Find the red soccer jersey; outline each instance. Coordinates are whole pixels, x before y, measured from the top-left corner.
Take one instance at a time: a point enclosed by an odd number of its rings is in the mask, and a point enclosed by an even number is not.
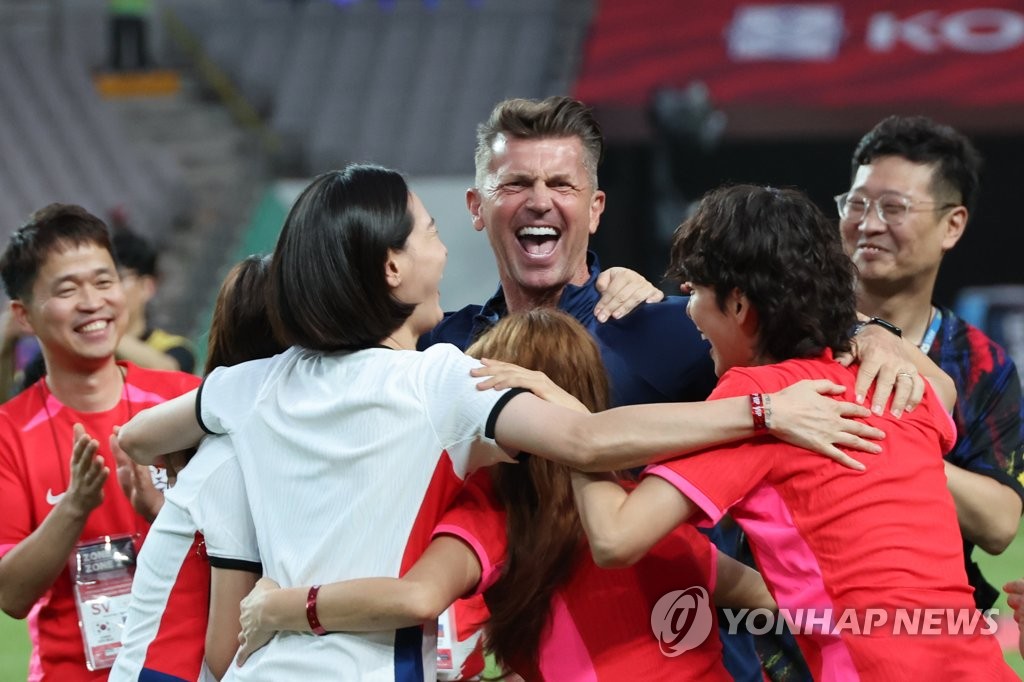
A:
[[[122,399],[112,410],[96,413],[81,413],[61,404],[47,389],[43,379],[0,407],[0,556],[4,555],[38,527],[68,487],[74,423],[81,423],[89,434],[99,441],[99,451],[111,471],[104,488],[104,501],[89,516],[79,539],[90,540],[106,535],[129,533],[143,537],[148,525],[134,510],[120,488],[114,471],[115,461],[109,449],[108,438],[114,426],[123,424],[140,411],[186,392],[198,386],[199,378],[189,374],[148,370],[129,363],[119,363],[125,370],[125,385]],[[34,606],[28,618],[29,633],[33,644],[28,680],[55,680],[70,682],[107,679],[107,670],[89,672],[86,667],[69,572],[64,570],[50,589]]]
[[[571,579],[555,593],[549,622],[541,637],[537,662],[513,661],[511,667],[527,680],[552,682],[569,679],[616,682],[622,680],[730,680],[721,660],[722,652],[714,620],[708,638],[696,648],[671,658],[662,653],[651,627],[652,609],[664,594],[697,586],[713,593],[717,559],[715,547],[701,534],[685,524],[659,542],[642,560],[627,569],[598,569],[587,546],[582,544]],[[499,578],[507,548],[505,513],[495,495],[488,470],[475,473],[435,530],[435,535],[446,534],[458,537],[475,553],[483,571],[477,592],[483,591]]]
[[[868,466],[863,474],[768,436],[674,460],[647,470],[674,485],[701,510],[691,520],[717,522],[727,510],[744,529],[765,579],[781,608],[831,614],[832,625],[807,633],[797,618],[797,638],[815,680],[1013,679],[992,636],[939,634],[907,635],[908,627],[895,627],[896,609],[952,609],[973,614],[974,602],[965,576],[956,511],[946,484],[942,455],[955,441],[955,428],[930,387],[919,407],[897,419],[888,414],[866,420],[886,432],[881,455],[854,454]],[[841,399],[853,401],[855,370],[841,367],[827,353],[816,359],[798,359],[761,367],[734,368],[723,376],[711,399],[777,391],[799,380],[824,378],[848,387]],[[836,627],[848,610],[863,625],[871,608],[885,611],[887,624],[875,627],[870,635],[855,635],[852,627]]]

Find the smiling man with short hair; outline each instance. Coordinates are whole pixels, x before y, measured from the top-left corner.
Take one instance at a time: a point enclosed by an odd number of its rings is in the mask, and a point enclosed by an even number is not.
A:
[[[0,274],[11,301],[12,312],[25,331],[38,335],[48,374],[0,408],[0,609],[16,618],[28,618],[33,645],[28,677],[32,680],[105,680],[108,672],[102,667],[119,644],[120,617],[114,600],[109,601],[110,619],[86,622],[85,631],[100,652],[96,672],[88,669],[68,560],[81,557],[83,543],[111,536],[125,535],[138,545],[148,526],[109,473],[114,460],[108,441],[114,429],[139,411],[196,387],[199,378],[178,372],[158,372],[115,361],[114,353],[126,325],[125,301],[104,223],[77,205],[53,204],[37,212],[13,235],[0,261]]]
[[[421,339],[420,348],[438,342],[450,342],[464,349],[507,314],[543,306],[557,307],[579,320],[597,340],[611,380],[613,401],[615,405],[701,400],[711,391],[715,381],[706,346],[685,314],[685,298],[677,297],[638,307],[624,317],[603,322],[594,314],[601,295],[598,284],[601,269],[595,254],[587,250],[590,236],[596,232],[605,204],[605,195],[598,185],[598,167],[604,146],[601,130],[590,109],[577,100],[559,96],[542,100],[510,99],[498,103],[477,131],[475,186],[467,190],[466,199],[474,230],[486,233],[498,266],[500,286],[489,301],[447,315],[433,331]]]

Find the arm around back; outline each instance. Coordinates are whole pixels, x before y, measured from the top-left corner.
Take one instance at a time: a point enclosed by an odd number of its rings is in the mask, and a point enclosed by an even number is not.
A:
[[[239,644],[240,622],[240,601],[254,588],[259,575],[248,571],[213,567],[211,571],[211,585],[209,615],[205,643],[205,659],[210,670],[217,679],[221,679],[227,671],[238,649]]]
[[[512,452],[527,452],[585,471],[606,471],[629,468],[745,439],[755,435],[750,399],[747,395],[702,402],[626,406],[594,414],[585,414],[547,403],[536,396],[524,393],[512,397],[500,412],[495,423],[494,436],[499,445]],[[883,437],[884,433],[854,418],[870,415],[864,407],[831,399],[825,396],[845,391],[844,387],[820,380],[799,382],[771,395],[774,411],[772,434],[784,441],[825,455],[857,470],[864,467],[835,445],[876,453],[880,448],[866,439]]]
[[[481,569],[476,555],[461,541],[449,536],[440,536],[434,539],[414,566],[401,578],[362,578],[322,585],[317,596],[315,611],[322,627],[329,632],[366,632],[396,629],[433,621],[458,598],[468,593],[480,581]],[[240,665],[279,631],[311,632],[306,606],[309,587],[280,588],[265,578],[241,603]]]
[[[128,422],[122,426],[118,434],[119,445],[136,463],[148,465],[152,464],[162,455],[194,447],[198,444],[204,434],[197,418],[196,405],[199,389],[198,388],[168,401],[141,411]]]
[[[657,476],[647,476],[632,492],[628,492],[610,476],[599,476],[573,472],[572,483],[576,503],[595,563],[602,568],[619,568],[633,565],[674,528],[689,518],[696,508],[691,501],[672,485]]]
[[[495,424],[495,440],[506,450],[531,453],[584,471],[606,471],[636,467],[654,460],[748,437],[753,433],[748,403],[742,398],[696,403],[665,404],[621,407],[595,414],[587,414],[549,403],[528,392],[513,397],[499,414]]]

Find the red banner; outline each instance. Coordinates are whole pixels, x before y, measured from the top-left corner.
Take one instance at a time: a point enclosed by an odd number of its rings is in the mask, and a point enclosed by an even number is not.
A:
[[[656,88],[681,87],[700,80],[709,88],[712,102],[729,110],[738,106],[796,107],[836,112],[851,107],[862,109],[914,105],[942,109],[1002,109],[1024,105],[1024,3],[995,0],[983,3],[948,0],[771,3],[730,0],[600,0],[575,95],[593,105],[645,106]]]

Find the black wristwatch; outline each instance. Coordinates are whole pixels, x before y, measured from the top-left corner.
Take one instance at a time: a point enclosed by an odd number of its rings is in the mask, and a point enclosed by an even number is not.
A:
[[[876,317],[872,317],[865,321],[858,321],[853,327],[851,333],[851,337],[856,335],[862,331],[865,326],[873,324],[877,325],[899,337],[902,337],[902,329],[890,322],[884,319]]]

